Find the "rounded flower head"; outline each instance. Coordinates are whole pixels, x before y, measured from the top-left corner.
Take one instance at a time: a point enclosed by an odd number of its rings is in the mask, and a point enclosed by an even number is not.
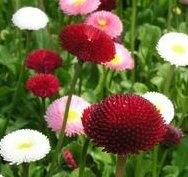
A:
[[[182,130],[181,130],[177,128],[172,125],[166,125],[166,129],[167,129],[166,133],[164,137],[164,141],[163,139],[162,144],[166,145],[167,146],[177,145],[180,144],[181,141],[183,137],[183,133]]]
[[[80,97],[77,96],[73,96],[72,98],[68,116],[68,118],[65,132],[67,136],[73,136],[77,134],[82,134],[83,132],[83,127],[81,119],[83,110],[89,106],[90,104]],[[49,127],[52,128],[53,131],[59,132],[61,131],[64,115],[65,110],[68,96],[65,96],[61,98],[56,100],[48,107],[46,112],[45,119],[46,120]]]
[[[168,33],[163,35],[160,39],[157,45],[157,50],[160,56],[165,60],[169,62],[173,65],[180,66],[184,66],[188,65],[188,35],[183,33],[174,32],[170,32]]]
[[[160,93],[154,92],[148,92],[144,94],[143,97],[148,100],[153,104],[154,104],[161,114],[165,121],[165,123],[169,124],[172,120],[174,117],[175,112],[173,104],[169,98],[168,98],[164,95]]]
[[[17,164],[33,162],[41,159],[45,157],[49,152],[51,148],[50,147],[49,141],[47,137],[41,133],[35,130],[25,129],[21,129],[23,130],[18,130],[11,133],[5,136],[0,142],[0,153],[4,160],[10,162],[10,164]]]
[[[62,47],[72,54],[78,57],[79,60],[84,61],[88,61],[99,64],[102,63],[110,61],[114,57],[115,53],[115,48],[114,43],[110,37],[102,31],[92,26],[84,24],[72,24],[74,25],[69,25],[64,28],[61,33],[60,36]]]
[[[48,22],[49,22],[47,15],[41,10],[37,8],[31,7],[24,7],[20,9],[13,15],[12,19],[13,23],[13,24],[22,30],[38,30],[46,27]]]
[[[165,133],[165,126],[162,118],[159,112],[154,105],[147,100],[140,96],[134,95],[116,95],[108,98],[96,105],[94,105],[85,110],[83,116],[82,120],[84,128],[85,133],[99,146],[103,147],[108,152],[116,153],[121,155],[126,154],[132,153],[136,153],[142,150],[148,150],[152,148],[162,140]]]
[[[92,12],[97,9],[100,4],[100,1],[98,0],[60,0],[60,7],[63,12],[69,15],[85,15]]]
[[[57,77],[51,74],[37,74],[37,75],[30,77],[27,81],[26,85],[27,89],[33,93],[35,95],[43,98],[52,96],[58,92],[59,88],[59,81]]]
[[[100,0],[101,3],[98,9],[99,10],[103,10],[110,11],[116,8],[116,0]]]
[[[114,60],[113,58],[110,62],[104,63],[105,66],[111,69],[118,71],[122,71],[128,69],[133,69],[134,67],[134,61],[130,53],[129,52],[124,46],[117,43],[115,43],[116,55],[115,53]]]
[[[45,49],[38,49],[28,54],[26,61],[26,66],[31,69],[34,69],[36,72],[41,73],[52,73],[54,70],[62,65],[62,58],[56,53],[52,51]]]
[[[103,31],[107,34],[113,38],[117,38],[115,37],[120,36],[123,30],[123,25],[119,17],[116,15],[110,12],[106,11],[97,11],[89,16],[86,20],[86,24],[91,25]]]

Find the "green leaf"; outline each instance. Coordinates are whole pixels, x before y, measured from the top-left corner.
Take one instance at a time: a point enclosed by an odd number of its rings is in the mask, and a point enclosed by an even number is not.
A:
[[[148,88],[145,84],[137,82],[137,83],[134,84],[133,87],[134,92],[139,93],[137,94],[141,94],[144,93],[148,91]]]

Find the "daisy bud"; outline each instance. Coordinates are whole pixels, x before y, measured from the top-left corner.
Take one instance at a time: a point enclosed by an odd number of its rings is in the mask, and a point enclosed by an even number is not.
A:
[[[78,166],[77,167],[77,162],[75,160],[73,155],[71,151],[67,149],[63,150],[63,153],[65,161],[68,167],[73,170],[77,168]]]
[[[172,125],[166,125],[167,130],[165,135],[164,137],[164,141],[163,139],[162,144],[163,144],[167,146],[171,146],[180,144],[181,141],[183,137],[183,133],[182,130],[177,128]]]

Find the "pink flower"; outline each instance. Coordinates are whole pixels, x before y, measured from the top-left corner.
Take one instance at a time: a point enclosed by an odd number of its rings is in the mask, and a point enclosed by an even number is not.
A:
[[[114,70],[119,71],[125,70],[128,69],[133,69],[134,67],[134,61],[130,53],[129,52],[124,46],[117,43],[115,43],[115,45],[116,53],[114,59],[109,62],[103,64],[107,67]]]
[[[188,5],[188,0],[180,0],[181,3],[187,5]]]
[[[86,101],[80,97],[76,96],[73,96],[71,102],[66,128],[65,132],[67,136],[73,136],[77,134],[83,134],[83,127],[81,119],[83,110],[89,106],[90,104]],[[47,109],[45,117],[45,119],[49,127],[52,128],[53,131],[57,132],[61,131],[61,129],[63,121],[65,109],[68,96],[64,96],[59,99],[55,100]]]
[[[113,38],[117,38],[115,37],[120,36],[123,30],[123,25],[119,17],[116,15],[110,12],[106,11],[98,11],[92,14],[86,19],[86,23],[89,25],[91,25],[105,32],[110,36]]]
[[[92,12],[98,8],[100,4],[100,1],[98,0],[60,0],[60,9],[65,13],[69,15],[85,15]]]

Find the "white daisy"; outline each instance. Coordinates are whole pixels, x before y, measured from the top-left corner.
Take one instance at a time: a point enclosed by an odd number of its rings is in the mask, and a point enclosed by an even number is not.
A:
[[[46,27],[46,26],[49,21],[49,20],[46,14],[41,10],[37,8],[31,7],[24,7],[20,9],[14,14],[13,15],[12,20],[13,24],[22,30],[38,30],[43,28]]]
[[[165,60],[169,62],[173,65],[180,66],[184,66],[188,65],[188,35],[183,33],[174,32],[170,32],[168,33],[163,35],[158,42],[157,46],[156,48],[160,56]]]
[[[5,177],[2,175],[0,175],[0,177]]]
[[[7,161],[11,163],[9,164],[20,164],[26,162],[31,162],[39,160],[43,158],[49,153],[50,149],[50,145],[49,141],[47,137],[41,133],[35,130],[25,129],[21,129],[23,130],[18,130],[11,133],[5,136],[0,142],[0,154],[6,162]]]
[[[172,120],[174,117],[175,112],[174,109],[173,102],[172,104],[171,100],[164,95],[160,93],[156,92],[148,92],[143,95],[142,96],[146,99],[148,100],[157,107],[158,111],[159,110],[165,121],[165,123],[169,124]]]

